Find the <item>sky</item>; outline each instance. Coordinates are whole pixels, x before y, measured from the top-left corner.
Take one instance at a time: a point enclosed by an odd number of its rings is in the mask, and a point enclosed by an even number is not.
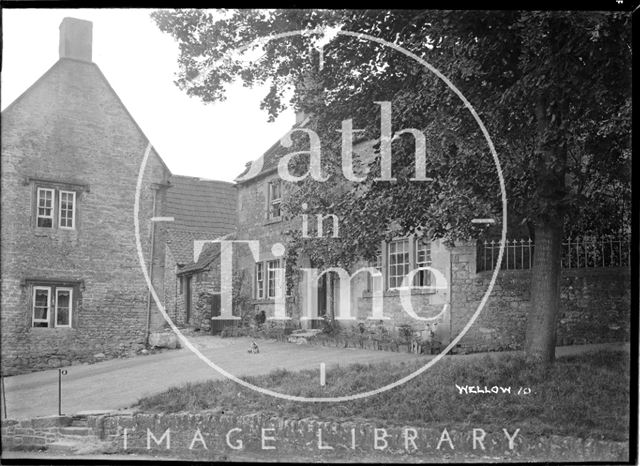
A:
[[[19,96],[58,60],[59,26],[63,18],[68,16],[93,21],[93,60],[100,68],[127,108],[173,173],[204,178],[231,181],[243,171],[246,163],[257,158],[290,129],[295,120],[294,111],[285,111],[274,123],[267,123],[267,113],[259,108],[260,99],[267,93],[264,89],[248,89],[237,83],[229,88],[226,102],[205,104],[197,98],[190,98],[174,84],[177,69],[178,47],[171,37],[161,32],[149,16],[152,10],[142,9],[3,9],[3,38],[1,86],[2,110]]]

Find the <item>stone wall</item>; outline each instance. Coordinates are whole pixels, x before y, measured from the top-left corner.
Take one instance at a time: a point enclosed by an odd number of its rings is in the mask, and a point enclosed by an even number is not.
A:
[[[557,345],[628,341],[630,326],[630,269],[626,267],[617,268],[562,269],[561,300],[557,331]],[[527,315],[530,305],[530,291],[531,269],[519,270],[503,270],[499,273],[492,292],[479,317],[459,343],[462,347],[473,350],[521,349],[524,341]],[[475,312],[490,283],[492,271],[476,273],[476,246],[470,244],[458,246],[452,250],[452,284],[451,295],[452,337],[456,336]]]
[[[138,172],[148,141],[94,64],[67,59],[58,62],[31,88],[2,113],[2,176],[1,180],[2,212],[1,238],[2,310],[2,370],[5,375],[66,365],[74,362],[90,360],[97,354],[107,358],[134,353],[145,345],[148,290],[138,259],[134,231],[133,212]],[[33,328],[31,324],[32,285],[52,280],[75,283],[75,305],[72,328]],[[35,220],[36,188],[43,183],[57,183],[76,191],[76,226],[70,230],[37,227]],[[140,201],[140,241],[145,260],[150,261],[154,187],[165,182],[169,173],[155,152],[151,151],[143,180]],[[165,253],[160,246],[153,249],[158,258]],[[160,211],[162,199],[159,195],[155,211]],[[160,271],[160,266],[153,266],[154,274]]]
[[[300,219],[288,219],[284,218],[279,220],[267,219],[266,212],[267,186],[269,182],[277,178],[277,172],[241,185],[238,190],[238,225],[237,240],[259,240],[259,262],[277,258],[272,253],[272,246],[277,243],[285,243],[284,233],[291,229],[298,230],[302,227]],[[234,262],[234,271],[240,272],[244,271],[247,283],[244,287],[243,294],[249,302],[253,314],[264,311],[267,316],[272,316],[274,312],[274,299],[255,299],[254,291],[255,283],[255,260],[246,244],[235,245]],[[298,325],[301,309],[301,297],[296,278],[291,295],[286,298],[286,307],[287,313]],[[283,197],[287,197],[288,189],[293,189],[290,183],[282,182]]]
[[[190,320],[190,326],[200,331],[209,332],[211,329],[212,306],[213,304],[214,294],[220,294],[220,280],[219,261],[216,261],[207,269],[192,275],[192,282],[191,287],[192,295],[191,300],[192,306]]]
[[[3,445],[3,450],[26,449],[46,449],[56,442],[72,439],[76,439],[80,438],[86,441],[98,437],[93,435],[95,429],[88,427],[74,427],[74,418],[70,416],[50,416],[40,418],[20,420],[14,420],[2,419],[2,425],[1,429]],[[82,421],[83,424],[87,421]]]
[[[180,287],[180,282],[177,276],[177,264],[170,247],[165,247],[164,270],[164,281],[163,285],[165,310],[174,323],[177,323],[179,314],[178,299],[181,292]]]
[[[258,413],[251,415],[235,416],[219,411],[199,413],[110,415],[89,416],[87,422],[92,434],[106,443],[109,453],[149,454],[196,460],[218,460],[225,457],[232,459],[235,454],[257,453],[266,459],[282,459],[288,456],[333,460],[374,455],[393,461],[445,460],[455,454],[478,460],[495,457],[513,461],[523,460],[554,461],[626,461],[628,457],[628,443],[554,436],[540,436],[527,433],[525,426],[496,426],[486,430],[472,426],[460,430],[445,426],[421,427],[369,421],[325,421],[311,418],[297,419],[286,419]],[[11,449],[18,444],[25,446],[44,446],[62,427],[38,424],[38,420],[20,422],[4,421],[2,429],[3,445]],[[18,437],[23,439],[19,442],[14,441]]]

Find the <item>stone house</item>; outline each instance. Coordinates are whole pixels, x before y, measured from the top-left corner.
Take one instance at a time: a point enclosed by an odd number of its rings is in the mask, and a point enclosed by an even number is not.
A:
[[[144,347],[150,333],[162,330],[166,324],[151,297],[138,258],[134,225],[134,207],[138,174],[149,147],[139,198],[140,249],[157,294],[170,310],[176,297],[177,266],[192,260],[193,239],[211,239],[235,227],[235,188],[230,184],[173,176],[92,59],[92,22],[65,17],[60,26],[59,60],[39,79],[2,112],[1,198],[2,202],[1,299],[2,373],[9,374],[132,354]],[[172,224],[151,220],[170,216],[176,218]]]
[[[351,316],[352,320],[341,320],[342,325],[356,324],[375,325],[381,322],[372,312],[377,293],[382,294],[383,324],[397,332],[399,326],[408,324],[425,339],[432,339],[446,345],[462,331],[476,312],[489,286],[493,271],[481,268],[477,242],[460,242],[449,248],[440,240],[427,241],[419,236],[398,237],[379,245],[376,262],[359,261],[340,280],[336,272],[321,272],[315,283],[303,290],[300,269],[312,267],[309,258],[298,257],[297,272],[283,280],[285,266],[282,251],[276,244],[285,242],[286,232],[303,228],[301,218],[289,218],[282,207],[284,199],[296,189],[294,183],[283,180],[278,175],[278,160],[293,151],[282,146],[279,141],[263,154],[260,170],[256,172],[248,166],[238,178],[238,227],[235,239],[259,242],[259,255],[255,255],[243,244],[237,245],[233,270],[249,278],[242,302],[248,302],[251,315],[264,312],[267,317],[274,317],[278,298],[284,297],[288,326],[295,328],[320,328],[322,321],[303,318]],[[622,254],[616,261],[586,269],[567,267],[562,270],[561,307],[558,322],[558,344],[629,340],[630,271],[627,252],[626,263]],[[531,261],[515,270],[502,270],[478,318],[458,343],[460,347],[480,350],[521,349],[530,302]],[[439,286],[435,274],[429,271],[415,273],[407,286],[403,279],[410,271],[429,265],[444,277],[444,286]],[[364,157],[371,153],[371,141],[354,144],[354,153]],[[402,309],[402,293],[406,296],[417,316],[430,319],[426,321],[417,320]],[[381,273],[382,278],[372,278],[368,272],[355,272],[364,267],[373,267]],[[295,129],[309,124],[309,119],[298,113]],[[584,244],[584,252],[592,246]]]
[[[199,297],[203,291],[219,293],[219,280],[214,281],[213,276],[204,281],[200,272],[205,266],[212,269],[208,254],[200,254],[206,243],[234,232],[236,228],[237,189],[233,183],[182,176],[172,176],[171,181],[172,186],[167,192],[165,210],[167,216],[175,218],[173,222],[163,224],[166,236],[165,277],[164,288],[165,306],[168,314],[176,325],[210,330],[210,320],[204,319],[200,312],[196,313]],[[200,285],[204,283],[210,284],[205,291]]]
[[[267,317],[273,317],[277,297],[285,294],[286,315],[292,319],[287,324],[295,328],[321,328],[323,316],[334,318],[349,312],[355,322],[378,323],[380,319],[374,319],[373,306],[375,295],[380,292],[385,317],[395,326],[410,323],[410,318],[401,308],[401,289],[405,289],[414,311],[421,317],[431,319],[414,326],[427,337],[434,337],[443,342],[449,341],[451,330],[449,289],[444,287],[436,288],[429,271],[419,271],[415,275],[410,286],[404,287],[403,278],[411,270],[426,266],[440,270],[448,283],[451,270],[451,252],[439,241],[427,241],[414,235],[380,243],[378,259],[375,263],[359,261],[348,272],[352,278],[340,280],[337,271],[320,272],[316,284],[303,291],[300,272],[293,274],[288,285],[278,278],[281,272],[284,276],[285,262],[276,245],[285,242],[286,231],[302,229],[302,218],[289,218],[281,207],[283,200],[295,189],[295,184],[281,179],[278,174],[278,163],[281,157],[293,151],[283,147],[278,141],[262,155],[262,166],[259,172],[251,173],[248,167],[236,180],[238,184],[238,227],[236,239],[259,241],[259,254],[257,258],[243,245],[237,245],[235,266],[239,272],[250,278],[250,302],[254,313],[264,312]],[[293,129],[305,127],[311,120],[299,112]],[[382,274],[382,278],[374,278],[367,271],[355,272],[364,267],[376,268]],[[313,267],[308,257],[300,257],[297,265],[300,269]],[[362,142],[354,147],[355,153],[367,151],[372,144]],[[310,315],[315,319],[304,319]]]
[[[2,113],[1,198],[2,202],[1,299],[2,373],[9,374],[134,353],[145,346],[149,335],[167,327],[151,296],[138,259],[133,217],[138,173],[150,143],[92,59],[92,23],[65,17],[60,28],[60,60]],[[366,271],[341,281],[336,271],[321,274],[310,289],[302,289],[300,272],[285,286],[283,249],[287,230],[303,228],[301,218],[288,218],[281,205],[295,186],[278,178],[277,165],[281,157],[290,152],[278,142],[264,153],[262,169],[248,177],[246,169],[234,184],[173,175],[151,147],[141,182],[139,205],[140,247],[150,279],[170,318],[179,325],[215,332],[231,323],[210,318],[219,317],[221,288],[219,245],[206,243],[221,238],[258,242],[256,256],[245,243],[237,245],[233,259],[234,315],[248,317],[263,312],[273,318],[277,302],[284,302],[289,327],[318,327],[321,321],[302,318],[353,314],[353,322],[379,323],[373,318],[374,300],[381,294],[384,315],[391,318],[387,325],[410,323],[425,335],[446,343],[457,335],[477,309],[490,280],[491,272],[478,269],[477,244],[458,244],[450,249],[440,242],[411,236],[380,244],[378,259],[373,263],[360,262],[347,272],[351,274],[361,267],[375,267],[383,276],[373,280]],[[562,306],[557,335],[562,343],[618,341],[629,337],[630,265],[621,261],[604,267],[563,269]],[[529,302],[530,269],[501,272],[485,309],[460,344],[480,349],[517,348],[522,343]],[[440,271],[447,281],[445,288],[433,289],[431,274],[417,273],[406,288],[401,281],[409,271],[426,264]],[[401,309],[401,290],[407,293],[415,313],[433,320],[417,323]],[[308,258],[300,257],[297,269],[313,266]],[[309,121],[301,115],[295,127],[304,127]]]

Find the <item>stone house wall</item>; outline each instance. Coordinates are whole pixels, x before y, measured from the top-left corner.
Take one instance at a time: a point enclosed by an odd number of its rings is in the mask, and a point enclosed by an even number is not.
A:
[[[181,292],[180,287],[180,283],[176,275],[177,269],[176,261],[169,247],[166,246],[164,262],[165,264],[163,282],[164,302],[165,309],[170,318],[176,323],[180,314],[178,310],[179,308],[178,303]]]
[[[269,182],[279,177],[275,173],[241,185],[238,191],[238,225],[237,240],[259,240],[259,261],[265,261],[275,259],[272,250],[273,245],[277,243],[285,243],[284,233],[290,229],[301,229],[301,219],[291,219],[273,220],[267,219],[266,213],[267,205],[267,187]],[[234,245],[234,271],[245,274],[246,284],[243,288],[243,294],[250,303],[254,314],[263,311],[268,316],[274,315],[274,299],[255,299],[254,291],[255,285],[255,260],[246,244]],[[287,315],[294,319],[295,324],[299,324],[299,320],[301,305],[301,297],[296,283],[292,288],[292,294],[286,298],[286,305]],[[288,183],[282,182],[283,197],[287,196]]]
[[[33,86],[2,113],[2,269],[2,369],[5,374],[55,367],[95,359],[96,354],[108,357],[132,353],[144,346],[147,326],[148,289],[139,263],[134,232],[133,215],[137,176],[148,142],[95,64],[62,58]],[[75,309],[71,328],[35,328],[31,326],[32,286],[49,280],[68,282],[74,286]],[[43,183],[76,191],[76,227],[72,230],[37,227],[35,221],[36,188]],[[168,171],[156,153],[152,150],[145,170],[140,199],[140,241],[145,260],[149,261],[154,197],[168,176]],[[153,248],[156,261],[165,254],[161,244]],[[156,198],[156,213],[161,210],[162,195]],[[153,270],[155,284],[157,275],[161,269],[157,264]]]

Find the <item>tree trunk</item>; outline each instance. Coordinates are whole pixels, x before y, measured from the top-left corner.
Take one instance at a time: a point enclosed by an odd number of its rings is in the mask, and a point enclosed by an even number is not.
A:
[[[561,262],[562,224],[559,220],[549,220],[535,226],[535,244],[531,282],[531,308],[528,315],[526,334],[525,352],[528,359],[548,364],[554,362],[555,354],[557,315],[559,310]]]

